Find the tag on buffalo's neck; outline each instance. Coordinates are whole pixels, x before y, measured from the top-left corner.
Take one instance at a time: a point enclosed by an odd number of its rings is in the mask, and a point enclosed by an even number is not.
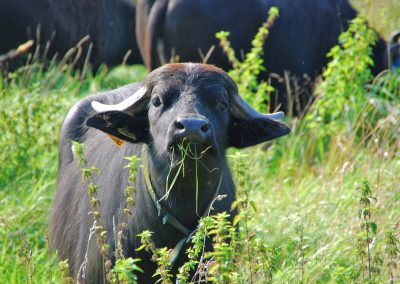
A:
[[[117,137],[110,134],[107,134],[110,139],[119,147],[120,147],[126,142],[122,140]]]

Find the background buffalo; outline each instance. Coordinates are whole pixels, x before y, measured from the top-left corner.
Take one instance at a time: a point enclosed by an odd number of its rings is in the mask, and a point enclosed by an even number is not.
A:
[[[84,64],[91,42],[93,46],[89,58],[95,69],[101,64],[113,65],[122,64],[125,55],[128,63],[142,63],[135,39],[135,8],[130,0],[91,0],[63,1],[45,0],[29,1],[3,0],[0,6],[0,55],[5,53],[30,39],[36,40],[36,44],[40,46],[42,55],[45,51],[46,42],[50,43],[47,55],[48,59],[58,53],[58,58],[63,57],[66,52],[80,42],[87,34],[91,37],[83,42],[80,65]]]
[[[138,0],[136,32],[139,47],[147,67],[151,70],[170,61],[171,57],[178,56],[179,61],[185,62],[189,61],[200,62],[214,44],[216,47],[207,62],[221,67],[227,70],[230,66],[215,37],[215,33],[222,30],[231,32],[229,38],[238,58],[242,58],[243,53],[249,52],[250,44],[258,29],[266,19],[270,7],[275,6],[279,8],[279,16],[270,31],[264,50],[265,65],[269,74],[262,74],[262,79],[267,79],[270,74],[277,74],[271,77],[272,85],[277,89],[271,99],[271,109],[279,107],[286,111],[292,111],[291,106],[289,89],[295,92],[295,113],[301,111],[308,102],[312,92],[313,82],[321,73],[328,60],[326,55],[332,46],[338,43],[338,35],[347,29],[349,21],[356,17],[357,13],[347,0],[238,0],[233,3],[227,0],[195,0],[191,1],[177,0]],[[374,49],[374,57],[375,63],[372,73],[377,74],[388,66],[385,42],[380,37]],[[288,83],[292,85],[288,88]]]

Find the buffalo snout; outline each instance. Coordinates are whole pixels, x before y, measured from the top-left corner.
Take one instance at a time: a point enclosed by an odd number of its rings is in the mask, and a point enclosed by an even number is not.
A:
[[[170,130],[170,134],[171,140],[169,144],[172,145],[177,143],[188,142],[199,144],[209,144],[210,139],[212,135],[211,130],[210,122],[206,117],[198,115],[192,115],[190,116],[182,116],[177,118],[172,124]]]

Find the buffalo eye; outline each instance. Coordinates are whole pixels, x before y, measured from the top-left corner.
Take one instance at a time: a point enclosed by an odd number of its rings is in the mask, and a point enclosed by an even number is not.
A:
[[[155,108],[159,107],[162,103],[161,99],[157,96],[158,97],[154,97],[152,100],[152,103]]]

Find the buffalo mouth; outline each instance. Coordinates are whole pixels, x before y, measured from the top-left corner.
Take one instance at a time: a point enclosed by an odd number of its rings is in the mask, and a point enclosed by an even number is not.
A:
[[[199,159],[207,155],[217,155],[217,148],[209,143],[199,143],[187,140],[182,141],[173,141],[168,144],[168,152],[173,156],[184,158],[195,159]]]

